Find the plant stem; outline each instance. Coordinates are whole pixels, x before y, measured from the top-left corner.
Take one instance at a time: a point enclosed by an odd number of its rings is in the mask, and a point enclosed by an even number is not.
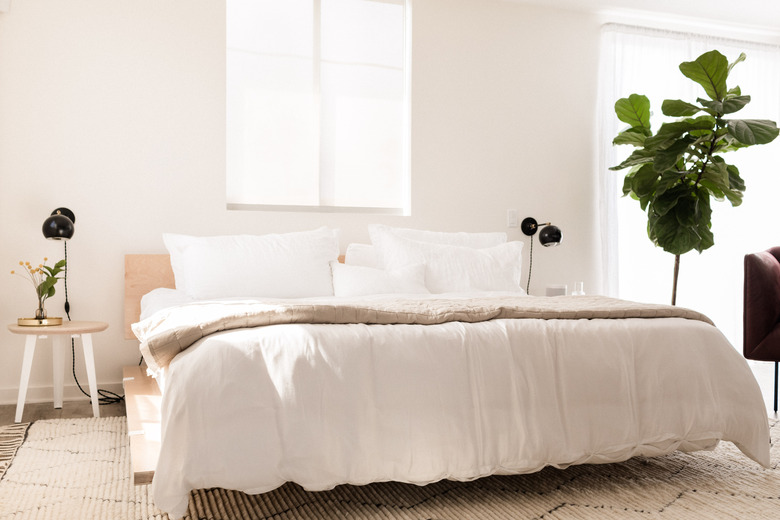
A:
[[[680,260],[680,255],[676,253],[675,258],[673,284],[672,298],[671,305],[675,306],[676,304],[677,286],[679,270]]]
[[[720,127],[718,121],[722,114],[718,114],[712,136],[710,140],[708,150],[705,156],[701,167],[697,175],[695,183],[695,187],[697,187],[704,173],[706,168],[712,157],[714,153],[714,150],[717,139],[717,133]],[[679,259],[676,261],[679,262]]]

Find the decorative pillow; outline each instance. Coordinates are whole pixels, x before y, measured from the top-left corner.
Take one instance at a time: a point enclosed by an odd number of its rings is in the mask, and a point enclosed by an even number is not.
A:
[[[419,242],[388,234],[380,241],[379,252],[384,259],[386,269],[397,269],[407,265],[425,263],[425,284],[431,293],[487,291],[523,291],[520,285],[523,242],[514,241],[487,248],[477,249],[466,247]]]
[[[339,253],[338,232],[324,227],[313,231],[260,235],[238,235],[201,237],[173,234],[163,234],[164,243],[170,254],[177,289],[196,299],[235,297],[258,297],[291,298],[333,295],[330,261],[337,259]]]
[[[390,235],[420,242],[466,247],[475,248],[487,248],[496,246],[507,242],[507,235],[503,232],[469,233],[465,232],[442,232],[403,228],[396,228],[378,224],[368,225],[368,229],[372,244],[376,246],[379,254],[375,254],[377,267],[381,267],[386,265],[381,253],[385,248],[382,242],[385,237]]]
[[[347,297],[380,294],[426,294],[430,292],[424,284],[425,268],[424,264],[412,264],[401,267],[396,270],[386,270],[363,266],[346,265],[335,262],[331,262],[334,292],[336,297]]]
[[[346,249],[345,258],[345,264],[357,266],[378,267],[378,262],[376,257],[375,246],[370,244],[354,243],[349,243]]]
[[[384,233],[391,233],[400,237],[422,242],[477,248],[483,248],[492,247],[507,242],[507,235],[503,232],[485,232],[481,233],[461,232],[443,232],[404,228],[399,228],[378,224],[368,225],[369,234],[373,244],[375,236]]]

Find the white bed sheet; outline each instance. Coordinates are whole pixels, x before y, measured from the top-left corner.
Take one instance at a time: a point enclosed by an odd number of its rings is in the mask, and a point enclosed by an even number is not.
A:
[[[153,485],[155,504],[175,519],[185,514],[190,489],[219,487],[261,494],[291,480],[310,490],[326,490],[343,483],[358,484],[390,480],[423,484],[446,478],[466,480],[497,473],[528,473],[549,466],[622,461],[637,455],[655,456],[678,450],[712,449],[720,439],[734,442],[747,456],[766,466],[769,460],[767,416],[759,388],[746,362],[715,327],[699,321],[667,318],[607,320],[499,320],[470,324],[457,322],[438,325],[323,325],[289,324],[222,332],[208,336],[177,356],[168,368],[162,408],[162,447]]]

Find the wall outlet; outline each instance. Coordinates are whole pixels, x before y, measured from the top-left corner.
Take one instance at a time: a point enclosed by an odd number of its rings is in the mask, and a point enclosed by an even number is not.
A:
[[[518,227],[518,214],[517,210],[512,209],[508,209],[507,212],[506,219],[507,217],[507,227]]]

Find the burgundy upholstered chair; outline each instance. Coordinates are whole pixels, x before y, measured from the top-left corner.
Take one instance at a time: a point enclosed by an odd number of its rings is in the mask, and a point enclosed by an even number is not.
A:
[[[743,346],[744,357],[748,359],[775,362],[774,412],[778,411],[778,363],[780,359],[780,247],[773,247],[766,251],[745,255],[744,263]]]

